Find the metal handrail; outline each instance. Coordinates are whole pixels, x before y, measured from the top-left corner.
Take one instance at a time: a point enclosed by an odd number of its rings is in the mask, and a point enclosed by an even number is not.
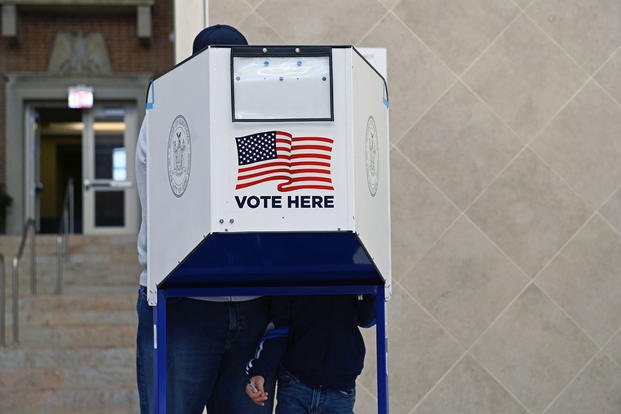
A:
[[[63,201],[63,210],[56,240],[57,262],[57,271],[56,294],[62,294],[63,270],[63,262],[68,260],[68,234],[74,234],[74,188],[73,179],[69,178],[65,189],[65,193]]]
[[[17,254],[13,257],[12,264],[12,302],[13,324],[13,341],[15,344],[19,343],[19,317],[18,312],[19,290],[19,266],[20,262],[28,235],[30,234],[31,260],[31,293],[35,295],[37,290],[36,283],[36,223],[34,219],[30,218],[26,222],[23,231],[21,240]]]
[[[5,289],[6,285],[5,274],[5,262],[4,255],[0,252],[0,347],[6,347],[6,308]]]

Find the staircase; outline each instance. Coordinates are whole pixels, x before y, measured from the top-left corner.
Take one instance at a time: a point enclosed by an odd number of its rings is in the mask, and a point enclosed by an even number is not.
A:
[[[136,297],[139,271],[134,236],[74,236],[69,239],[70,260],[64,266],[63,294],[59,296],[53,293],[56,285],[56,236],[37,236],[37,255],[38,295],[30,295],[29,251],[27,246],[20,268],[20,290],[19,313],[20,345],[12,346],[10,298],[11,257],[17,250],[19,240],[15,237],[0,237],[0,251],[5,255],[7,278],[7,348],[0,348],[0,413],[7,414],[61,413],[118,414],[139,413],[135,374]]]

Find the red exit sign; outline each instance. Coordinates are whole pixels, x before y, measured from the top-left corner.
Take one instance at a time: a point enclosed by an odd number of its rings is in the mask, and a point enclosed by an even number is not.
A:
[[[85,109],[92,108],[94,99],[93,96],[93,87],[83,86],[81,85],[79,86],[68,87],[68,104],[69,108],[78,109]]]

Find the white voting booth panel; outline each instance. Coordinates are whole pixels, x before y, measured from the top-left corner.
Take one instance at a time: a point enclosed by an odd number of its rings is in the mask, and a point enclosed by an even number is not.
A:
[[[212,47],[189,59],[153,81],[149,90],[147,118],[149,135],[147,155],[148,251],[148,295],[150,304],[156,304],[158,285],[207,237],[214,233],[333,232],[354,232],[390,290],[390,245],[388,96],[385,81],[352,47],[321,47],[329,54],[305,53],[308,48],[289,47],[291,54],[281,52],[287,48],[265,46],[263,56],[232,52],[243,48]]]

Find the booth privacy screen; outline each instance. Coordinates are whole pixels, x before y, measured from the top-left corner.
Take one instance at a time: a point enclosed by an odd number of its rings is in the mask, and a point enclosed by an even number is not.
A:
[[[330,56],[296,56],[288,57],[266,56],[255,57],[236,56],[232,57],[233,121],[306,120],[333,120],[332,101],[331,61]]]

